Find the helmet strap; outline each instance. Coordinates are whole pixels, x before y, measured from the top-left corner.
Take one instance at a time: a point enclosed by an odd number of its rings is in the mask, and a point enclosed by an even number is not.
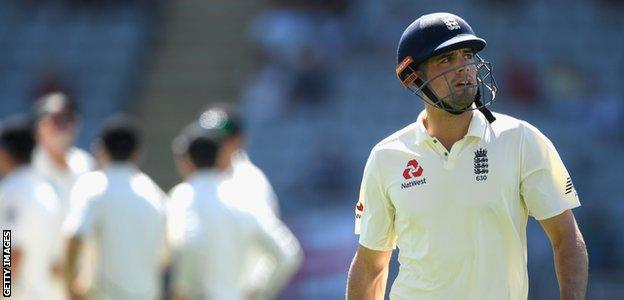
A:
[[[484,106],[483,105],[479,98],[475,99],[475,103],[479,108],[478,110],[483,114],[490,124],[494,122],[496,119],[495,117],[489,109]]]
[[[434,105],[454,115],[458,115],[463,113],[465,111],[457,111],[452,108],[452,107],[440,100],[438,98],[432,90],[427,86],[423,86],[424,82],[419,78],[415,78],[414,82],[420,89],[431,101]]]

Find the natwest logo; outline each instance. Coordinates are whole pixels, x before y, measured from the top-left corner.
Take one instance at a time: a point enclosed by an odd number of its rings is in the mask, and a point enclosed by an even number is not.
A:
[[[359,219],[361,219],[364,208],[364,207],[363,203],[358,201],[357,205],[356,206],[356,220]]]
[[[426,178],[422,178],[418,179],[423,174],[424,170],[419,164],[417,160],[413,159],[407,162],[406,168],[403,172],[403,177],[406,181],[401,184],[401,189],[405,189],[421,185],[426,184]]]
[[[414,178],[420,177],[422,174],[424,170],[423,169],[419,164],[417,160],[413,159],[409,161],[408,162],[406,168],[403,172],[403,177],[407,180]]]

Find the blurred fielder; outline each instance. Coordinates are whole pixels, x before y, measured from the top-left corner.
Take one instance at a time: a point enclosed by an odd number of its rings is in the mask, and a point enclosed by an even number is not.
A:
[[[240,118],[233,107],[222,104],[207,108],[198,118],[200,126],[217,131],[224,136],[217,160],[217,167],[225,180],[221,192],[230,203],[259,217],[264,218],[280,217],[278,201],[274,191],[266,176],[249,158],[243,147],[245,138]],[[246,186],[242,190],[240,186]]]
[[[36,117],[35,132],[37,143],[33,156],[33,168],[38,174],[51,183],[59,197],[61,218],[65,219],[71,206],[70,199],[70,192],[73,185],[79,176],[95,168],[95,161],[87,152],[74,146],[74,142],[78,132],[79,124],[78,110],[75,102],[65,94],[59,93],[50,93],[39,98],[34,106],[34,113]],[[53,284],[55,292],[55,299],[63,299],[67,297],[62,280],[61,273],[66,245],[65,240],[61,240],[55,250],[55,274]],[[89,241],[87,246],[88,250],[84,251],[81,260],[81,273],[88,283],[92,279],[93,271],[94,249],[93,243]]]
[[[57,191],[61,200],[63,217],[68,211],[70,206],[69,199],[69,193],[76,179],[83,174],[95,168],[95,160],[85,151],[73,146],[78,130],[79,121],[77,108],[74,101],[62,93],[53,93],[44,96],[35,103],[35,113],[37,118],[36,127],[36,135],[38,146],[35,150],[33,158],[33,166],[39,174],[51,182]]]
[[[394,246],[399,248],[400,270],[390,292],[391,299],[526,299],[528,295],[526,225],[529,214],[538,220],[551,241],[558,280],[562,299],[584,299],[586,290],[588,261],[584,242],[571,210],[580,205],[569,174],[551,142],[537,129],[526,122],[504,115],[491,113],[486,107],[494,100],[496,89],[491,65],[476,54],[487,45],[461,17],[447,13],[433,13],[418,18],[404,32],[399,42],[397,74],[402,84],[425,101],[425,108],[414,123],[384,139],[373,148],[364,171],[359,201],[356,205],[356,231],[359,235],[359,246],[349,271],[347,299],[379,299],[384,296],[388,263]]]
[[[300,246],[290,231],[276,218],[264,220],[223,200],[218,192],[223,182],[223,176],[217,166],[223,138],[222,132],[204,128],[196,123],[192,123],[175,139],[173,148],[178,168],[185,181],[172,189],[168,209],[169,238],[173,251],[173,269],[172,290],[177,299],[270,299],[278,295],[294,274],[301,262]],[[250,249],[259,249],[272,258],[274,266],[264,282],[249,282],[247,267],[250,259],[254,259],[250,254]]]
[[[37,176],[31,166],[31,157],[35,144],[32,127],[27,120],[18,118],[9,120],[0,125],[0,173],[3,177],[0,183],[0,229],[5,230],[11,230],[12,247],[11,264],[13,287],[11,297],[17,299],[49,299],[53,297],[52,288],[52,274],[55,245],[59,242],[60,228],[62,222],[60,202],[53,188],[49,183]]]
[[[197,121],[200,126],[219,132],[223,136],[216,164],[219,173],[223,180],[219,186],[219,198],[229,204],[234,206],[255,216],[262,222],[270,224],[277,222],[280,214],[278,201],[275,193],[265,174],[250,160],[243,147],[245,138],[243,125],[234,107],[226,104],[219,104],[209,107],[201,113]],[[273,267],[271,257],[266,254],[264,250],[253,247],[249,251],[249,258],[246,262],[243,273],[246,278],[245,281],[254,286],[261,285],[272,272]]]
[[[66,280],[71,297],[78,297],[87,295],[86,285],[80,280],[77,264],[78,254],[84,250],[84,239],[93,238],[96,246],[96,274],[92,288],[87,292],[90,299],[159,299],[161,290],[160,278],[163,270],[166,245],[166,229],[164,208],[166,195],[150,178],[138,169],[140,139],[135,121],[119,116],[108,119],[95,145],[98,160],[104,170],[85,174],[79,178],[71,192],[71,200],[78,204],[73,206],[65,225],[70,238],[67,254],[67,269]]]

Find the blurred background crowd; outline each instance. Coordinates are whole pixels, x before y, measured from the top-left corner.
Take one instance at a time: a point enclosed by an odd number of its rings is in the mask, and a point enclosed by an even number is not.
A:
[[[624,293],[624,201],[617,191],[624,182],[618,168],[624,167],[624,41],[620,33],[624,25],[624,2],[615,0],[574,1],[552,0],[381,1],[369,0],[176,1],[108,0],[40,0],[18,1],[0,0],[0,118],[31,111],[34,101],[47,93],[61,91],[75,99],[81,116],[77,147],[88,150],[107,117],[117,112],[129,112],[139,117],[144,137],[145,152],[141,167],[165,192],[179,182],[171,152],[171,139],[204,108],[212,103],[230,102],[239,106],[246,134],[246,149],[252,161],[264,171],[278,196],[282,218],[302,244],[304,263],[281,297],[285,299],[342,299],[348,267],[358,242],[353,233],[354,210],[363,168],[370,149],[381,139],[412,122],[423,107],[421,100],[402,89],[394,74],[397,42],[404,28],[422,14],[443,10],[461,15],[488,44],[481,56],[492,62],[500,91],[492,109],[531,122],[552,140],[573,178],[582,206],[574,211],[586,240],[590,262],[589,299],[620,299]],[[538,224],[532,220],[528,228],[530,299],[552,299],[558,297],[550,244]],[[396,275],[396,262],[390,272]]]

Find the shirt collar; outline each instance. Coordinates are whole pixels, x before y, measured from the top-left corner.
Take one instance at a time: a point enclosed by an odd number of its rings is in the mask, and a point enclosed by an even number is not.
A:
[[[488,121],[482,113],[478,111],[474,111],[466,136],[471,136],[476,137],[482,139],[485,137],[486,130],[488,125]],[[415,138],[415,142],[419,145],[426,141],[430,141],[434,139],[428,132],[424,125],[423,120],[425,113],[424,109],[419,115],[417,119],[415,130],[416,131]]]
[[[484,138],[486,133],[487,129],[489,123],[485,117],[480,111],[476,110],[475,110],[469,126],[469,128],[466,134],[466,136],[473,136],[482,139]]]
[[[430,136],[425,127],[423,121],[424,116],[426,111],[424,109],[418,116],[415,129],[416,131],[416,136],[415,143],[419,145],[426,141],[433,140],[434,138]]]

